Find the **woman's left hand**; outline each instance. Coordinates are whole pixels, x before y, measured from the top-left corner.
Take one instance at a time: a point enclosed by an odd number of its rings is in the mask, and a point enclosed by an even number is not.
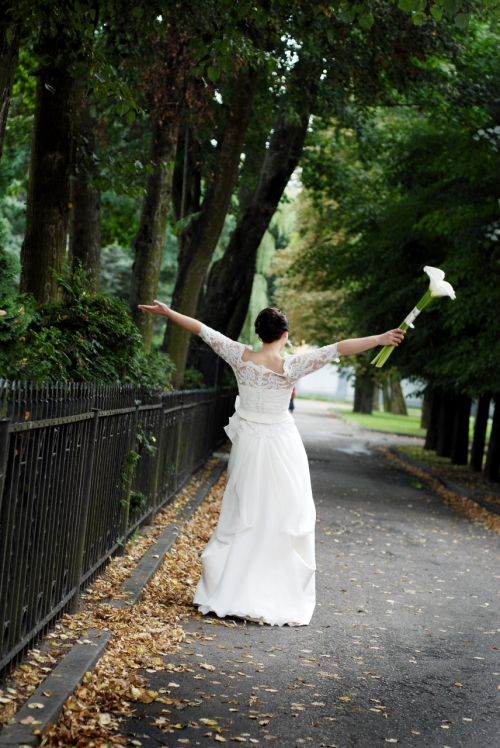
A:
[[[383,334],[378,336],[379,340],[379,345],[386,346],[384,345],[398,346],[404,339],[405,331],[398,328],[389,331]]]

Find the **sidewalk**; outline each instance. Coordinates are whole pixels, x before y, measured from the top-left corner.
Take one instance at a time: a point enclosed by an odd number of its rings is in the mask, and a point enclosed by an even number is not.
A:
[[[482,530],[447,507],[430,490],[412,488],[412,479],[372,449],[387,437],[356,433],[315,405],[301,401],[295,415],[308,450],[318,514],[317,559],[317,607],[311,626],[299,629],[277,628],[210,619],[192,620],[185,626],[189,636],[177,655],[167,658],[176,675],[148,674],[148,687],[163,694],[163,704],[141,705],[119,731],[137,746],[211,746],[226,742],[281,746],[327,746],[369,748],[387,743],[438,748],[490,748],[496,745],[500,723],[498,713],[500,674],[497,560],[500,556],[500,536]]]

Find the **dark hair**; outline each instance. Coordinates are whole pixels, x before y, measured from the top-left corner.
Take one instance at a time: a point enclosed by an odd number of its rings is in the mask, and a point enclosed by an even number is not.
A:
[[[263,343],[271,343],[281,338],[284,332],[289,331],[289,322],[287,316],[277,308],[271,307],[262,310],[258,315],[255,321],[255,332]]]

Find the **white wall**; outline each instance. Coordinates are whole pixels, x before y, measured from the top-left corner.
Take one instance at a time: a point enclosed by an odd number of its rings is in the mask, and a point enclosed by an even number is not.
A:
[[[353,402],[354,398],[354,379],[350,376],[351,372],[346,370],[339,372],[337,365],[333,364],[327,364],[326,366],[302,378],[298,383],[296,389],[297,395],[325,397],[348,402]],[[401,383],[404,395],[408,406],[415,407],[420,407],[422,399],[417,397],[413,394],[416,388],[416,385],[404,379]]]
[[[354,397],[354,389],[351,381],[347,379],[348,374],[343,372],[339,374],[337,365],[327,364],[326,366],[304,377],[298,382],[296,390],[298,395],[304,395],[325,397],[342,400],[353,401]]]

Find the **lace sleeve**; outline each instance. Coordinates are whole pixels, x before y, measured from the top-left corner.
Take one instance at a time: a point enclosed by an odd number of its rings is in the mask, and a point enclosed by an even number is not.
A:
[[[340,355],[337,349],[337,344],[335,343],[304,354],[293,355],[286,359],[286,371],[287,375],[296,380],[321,368],[331,361],[339,362]]]
[[[201,329],[199,334],[203,341],[209,345],[214,351],[234,369],[241,363],[241,358],[246,346],[229,338],[207,326],[202,323]]]

